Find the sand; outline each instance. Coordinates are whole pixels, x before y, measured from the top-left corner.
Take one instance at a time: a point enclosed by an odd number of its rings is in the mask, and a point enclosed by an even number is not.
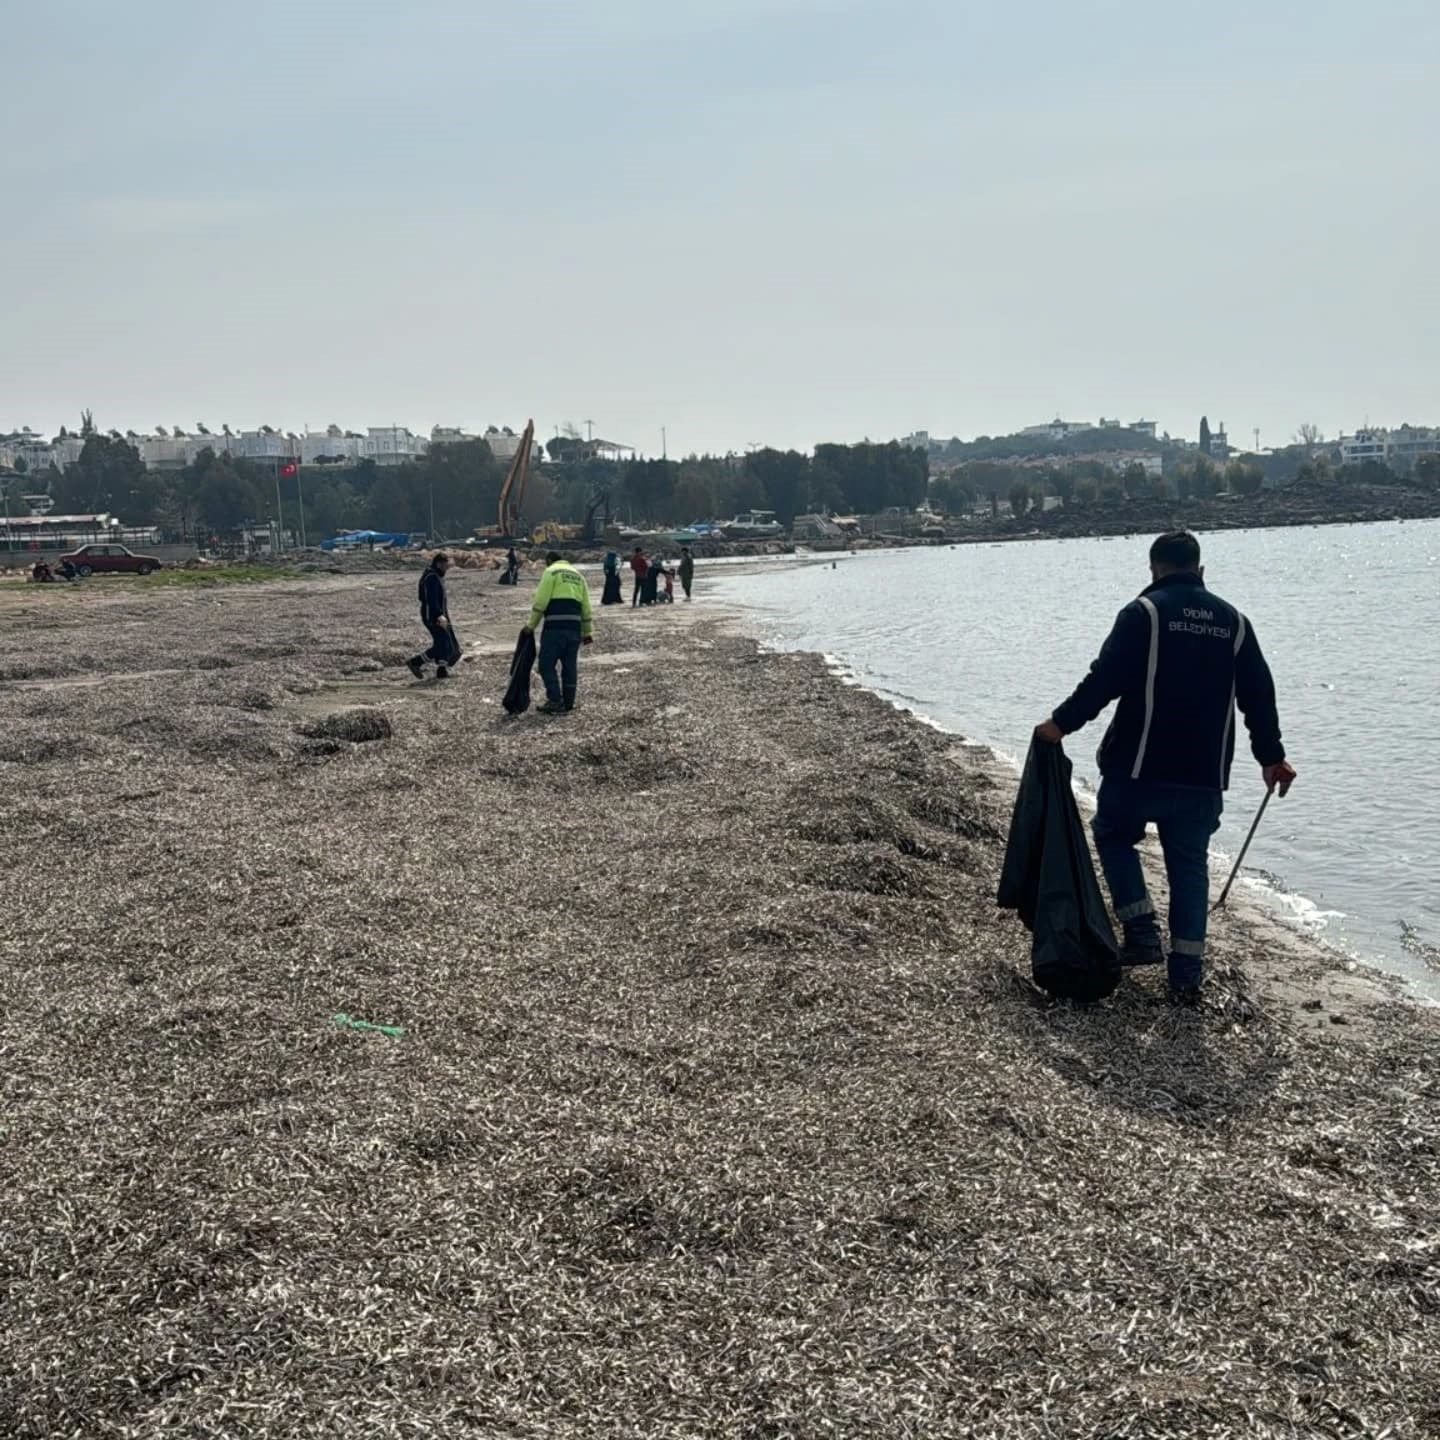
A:
[[[449,686],[415,685],[400,664],[420,643],[412,576],[373,574],[195,592],[107,582],[0,595],[0,1139],[0,1434],[22,1436],[1425,1436],[1440,1433],[1440,1141],[1436,1017],[1251,916],[1222,926],[1210,999],[1198,1013],[1172,1011],[1148,972],[1095,1010],[1050,1005],[1028,985],[1028,936],[992,906],[1011,783],[973,750],[834,680],[816,657],[761,655],[703,601],[650,612],[602,611],[574,716],[501,719],[505,667],[524,601],[479,573],[454,580],[452,606],[469,657]],[[404,1030],[399,1037],[335,1024],[336,1014]]]

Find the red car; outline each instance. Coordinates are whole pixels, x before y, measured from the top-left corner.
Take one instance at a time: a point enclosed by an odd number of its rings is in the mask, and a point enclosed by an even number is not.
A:
[[[59,564],[62,568],[68,566],[82,577],[105,573],[127,573],[145,576],[161,568],[161,561],[153,557],[138,555],[119,543],[97,543],[85,545],[60,559]]]

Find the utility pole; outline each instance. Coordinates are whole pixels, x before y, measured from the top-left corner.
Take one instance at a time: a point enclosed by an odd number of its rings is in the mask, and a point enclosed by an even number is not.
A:
[[[279,553],[284,553],[285,545],[283,527],[283,509],[280,482],[280,467],[278,462],[275,467],[275,480],[277,511],[277,540]]]
[[[593,440],[593,433],[594,421],[586,419],[585,423],[587,430],[587,445]]]
[[[668,460],[667,433],[667,427],[661,426],[662,438],[662,460]]]

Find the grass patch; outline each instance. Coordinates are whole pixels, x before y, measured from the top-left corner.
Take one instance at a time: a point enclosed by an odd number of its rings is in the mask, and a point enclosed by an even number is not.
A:
[[[160,570],[147,577],[115,577],[131,580],[134,584],[152,587],[214,586],[232,584],[251,584],[307,578],[292,570],[268,565],[239,564],[190,569],[178,568]]]

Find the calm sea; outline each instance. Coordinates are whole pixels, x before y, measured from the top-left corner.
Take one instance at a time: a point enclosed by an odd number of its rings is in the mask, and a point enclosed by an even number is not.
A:
[[[1421,992],[1440,1000],[1440,521],[1219,533],[1203,538],[1208,584],[1247,614],[1275,673],[1287,748],[1302,777],[1288,799],[1273,803],[1249,855],[1244,883],[1344,951],[1406,976]],[[986,743],[1011,760],[1022,758],[1032,729],[1085,673],[1117,610],[1146,584],[1148,537],[966,546],[844,556],[836,564],[800,564],[733,578],[714,566],[707,581],[740,608],[753,635],[776,648],[821,651],[859,682],[946,729]],[[1236,853],[1263,791],[1242,732],[1224,825],[1215,840],[1217,860]],[[1066,743],[1083,781],[1098,780],[1093,758],[1107,717]]]

